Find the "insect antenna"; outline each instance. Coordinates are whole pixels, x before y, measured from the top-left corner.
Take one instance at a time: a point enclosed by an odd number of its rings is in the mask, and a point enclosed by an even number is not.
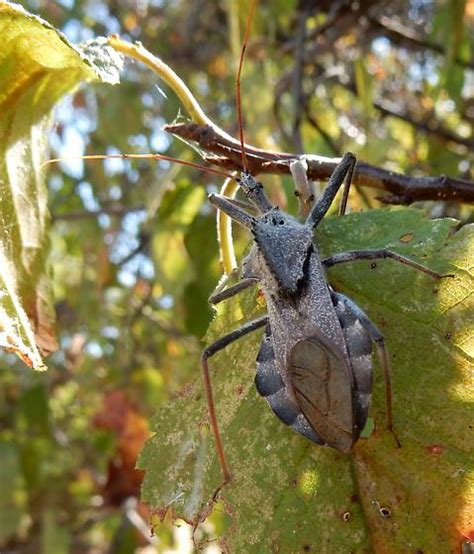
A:
[[[238,116],[239,134],[241,153],[241,157],[242,173],[241,178],[237,180],[239,184],[245,192],[246,196],[250,199],[260,212],[264,213],[273,207],[266,196],[262,185],[254,179],[250,173],[247,155],[245,150],[245,146],[243,124],[241,94],[241,78],[246,49],[248,44],[252,20],[257,0],[251,0],[246,20],[246,26],[243,40],[241,50],[237,75],[235,84],[236,88],[236,107]]]
[[[198,169],[205,172],[211,173],[228,178],[232,178],[232,175],[226,172],[199,164],[194,162],[187,161],[161,154],[93,154],[95,155],[73,156],[69,156],[65,158],[55,158],[47,160],[41,164],[41,168],[48,165],[70,160],[95,160],[118,159],[138,159],[161,160],[167,161]]]
[[[236,86],[236,104],[238,117],[239,133],[241,152],[241,157],[242,167],[245,172],[248,172],[248,161],[245,148],[242,113],[241,92],[241,78],[244,60],[249,38],[251,24],[255,7],[256,0],[252,0],[247,15],[245,32],[241,50],[238,69],[235,86]]]

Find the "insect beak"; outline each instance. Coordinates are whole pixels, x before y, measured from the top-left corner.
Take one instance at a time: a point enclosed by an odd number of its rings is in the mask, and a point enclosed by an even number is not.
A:
[[[208,198],[209,202],[225,213],[234,220],[243,226],[248,229],[252,229],[255,224],[255,218],[244,210],[237,204],[230,199],[220,195],[210,194]]]

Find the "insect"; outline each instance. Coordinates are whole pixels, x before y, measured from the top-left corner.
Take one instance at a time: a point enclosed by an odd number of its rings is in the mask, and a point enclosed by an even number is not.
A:
[[[266,328],[257,358],[255,385],[260,395],[264,397],[277,417],[296,431],[315,443],[332,447],[343,452],[349,452],[358,438],[367,421],[372,391],[372,342],[376,344],[384,372],[387,409],[387,429],[393,430],[391,379],[389,359],[383,336],[363,311],[348,297],[334,290],[328,282],[324,270],[337,264],[360,260],[390,258],[437,278],[442,276],[418,263],[388,249],[360,250],[336,254],[326,259],[321,259],[313,239],[313,233],[329,209],[338,191],[344,182],[349,186],[356,162],[355,157],[347,152],[332,175],[324,191],[303,223],[270,203],[261,184],[245,171],[240,177],[240,187],[259,213],[254,217],[232,199],[212,193],[208,201],[251,232],[253,239],[251,250],[243,261],[240,282],[211,296],[210,303],[218,304],[257,282],[263,291],[267,306],[267,315],[247,323],[219,339],[204,350],[201,358],[208,399],[210,416],[225,482],[231,477],[225,456],[214,410],[209,378],[208,359],[234,341],[261,327]]]
[[[392,395],[389,358],[383,336],[367,316],[351,299],[332,288],[325,275],[325,268],[338,264],[365,259],[390,258],[437,278],[442,277],[418,263],[386,249],[350,251],[322,259],[313,240],[313,234],[329,209],[341,186],[345,183],[344,200],[347,196],[356,164],[356,158],[349,153],[344,156],[332,175],[322,195],[310,210],[304,221],[300,221],[270,203],[261,184],[249,173],[246,159],[240,102],[240,77],[251,16],[250,10],[237,77],[237,106],[239,114],[240,146],[243,170],[239,180],[240,187],[257,212],[256,216],[242,208],[240,203],[228,197],[214,194],[209,197],[209,202],[252,233],[253,245],[242,265],[241,278],[238,283],[215,293],[210,299],[212,304],[220,303],[256,283],[263,290],[267,307],[267,314],[223,336],[203,351],[201,360],[210,421],[225,482],[229,481],[231,474],[225,455],[214,405],[208,362],[209,358],[236,340],[260,328],[266,328],[257,357],[256,387],[279,419],[316,444],[329,446],[348,453],[359,437],[368,417],[372,391],[372,343],[376,344],[384,373],[388,429],[393,432]],[[229,174],[212,169],[221,176]],[[154,157],[171,160],[165,156],[159,155]],[[346,211],[344,202],[340,214]]]
[[[208,301],[215,305],[258,283],[266,300],[267,314],[245,324],[206,347],[202,353],[201,362],[211,424],[225,484],[231,478],[216,417],[209,372],[208,359],[234,341],[262,327],[266,330],[257,356],[255,383],[258,393],[266,400],[277,417],[295,431],[318,445],[325,445],[347,453],[358,439],[367,421],[372,395],[372,346],[374,342],[384,371],[387,427],[401,446],[393,430],[391,373],[389,357],[383,335],[359,306],[348,297],[332,288],[326,277],[325,268],[352,261],[390,258],[437,278],[443,276],[406,257],[386,249],[360,250],[340,253],[322,260],[313,239],[313,234],[331,206],[341,186],[345,185],[339,214],[344,215],[348,193],[357,161],[353,154],[346,153],[332,174],[324,191],[304,221],[300,221],[270,203],[262,185],[248,172],[243,132],[240,96],[240,80],[254,2],[249,11],[236,82],[236,95],[243,171],[238,182],[242,191],[257,211],[255,216],[243,209],[240,203],[226,196],[210,194],[209,202],[252,233],[253,243],[249,253],[243,261],[239,282],[212,295]]]

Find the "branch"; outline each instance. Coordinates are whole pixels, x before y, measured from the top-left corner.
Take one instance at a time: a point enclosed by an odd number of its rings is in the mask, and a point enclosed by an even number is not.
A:
[[[332,151],[336,155],[340,153],[340,148],[337,143],[329,134],[319,123],[311,113],[307,103],[305,107],[305,112],[306,118],[308,122],[321,136],[327,145]]]
[[[298,17],[296,37],[296,45],[294,51],[294,63],[292,79],[292,94],[294,109],[294,117],[292,133],[293,143],[296,149],[300,151],[304,150],[301,132],[301,124],[303,108],[306,102],[303,90],[303,64],[304,44],[307,24],[307,20],[310,14],[308,8],[302,10]]]
[[[420,118],[413,115],[406,110],[402,112],[395,110],[388,101],[374,100],[372,104],[375,109],[383,116],[387,116],[394,117],[401,120],[426,133],[432,134],[439,139],[447,143],[452,143],[456,146],[459,145],[468,149],[474,149],[474,138],[470,137],[464,137],[446,127],[443,123],[431,116]],[[336,75],[331,78],[337,84],[350,92],[357,97],[357,89],[354,80],[343,81],[339,76]]]
[[[355,10],[350,2],[341,1],[333,6],[328,12],[326,19],[322,24],[311,31],[305,39],[305,43],[313,44],[317,40],[322,41],[322,37],[329,31],[336,31],[338,38],[348,33],[359,20],[361,16],[365,16],[370,26],[366,32],[385,37],[397,46],[411,50],[422,51],[430,50],[446,57],[445,47],[428,40],[420,33],[386,16],[371,16],[369,8],[371,4],[361,3]],[[464,68],[474,69],[474,60],[456,56],[452,61]],[[284,45],[283,52],[286,53],[295,48],[296,38]],[[329,38],[329,44],[334,43],[334,35]]]
[[[241,152],[240,143],[208,118],[186,85],[173,70],[158,58],[154,56],[139,44],[130,44],[114,36],[109,39],[109,44],[119,51],[141,61],[165,79],[178,96],[191,117],[198,123],[166,125],[165,130],[187,140],[195,142],[204,150],[217,156],[206,157],[210,162],[228,169],[241,170]],[[435,177],[410,177],[359,161],[354,177],[354,183],[391,193],[380,198],[384,203],[407,204],[421,200],[453,200],[463,202],[474,202],[474,182],[445,176]],[[290,173],[289,163],[297,159],[305,159],[308,164],[308,177],[313,180],[328,179],[341,159],[316,156],[302,156],[279,152],[274,152],[256,148],[250,145],[245,145],[249,169],[255,175],[262,173]]]
[[[412,29],[408,28],[386,16],[378,18],[369,16],[369,21],[374,32],[387,38],[393,43],[408,49],[419,50],[423,51],[428,49],[436,52],[441,55],[446,56],[445,48],[432,42],[425,40],[421,34]],[[456,56],[453,61],[462,67],[474,69],[474,60],[466,60]]]
[[[374,101],[373,106],[384,116],[391,116],[406,122],[418,129],[427,133],[432,134],[446,142],[451,142],[465,147],[472,150],[474,147],[474,138],[464,137],[452,131],[446,127],[439,121],[433,117],[421,119],[416,118],[407,112],[399,112],[395,110],[386,102]]]
[[[410,204],[416,201],[427,200],[450,200],[469,203],[474,202],[474,182],[442,175],[438,177],[411,177],[359,161],[354,176],[354,183],[390,193],[381,197],[380,201],[391,204]],[[169,125],[164,126],[164,130],[186,140],[194,142],[205,151],[215,156],[204,156],[210,162],[227,169],[241,170],[241,158],[239,142],[235,139],[223,140],[220,134],[216,134],[213,128],[190,123]],[[305,159],[308,164],[308,177],[313,180],[328,179],[339,162],[341,158],[328,158],[320,156],[304,156],[264,150],[248,146],[246,152],[251,174],[267,173],[290,174],[290,161]]]

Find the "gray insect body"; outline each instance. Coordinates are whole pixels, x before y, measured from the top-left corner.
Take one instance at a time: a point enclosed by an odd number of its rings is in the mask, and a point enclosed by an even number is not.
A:
[[[367,417],[356,418],[358,406],[351,359],[348,352],[347,340],[360,341],[360,336],[346,336],[335,307],[318,252],[313,243],[312,228],[273,208],[258,221],[253,232],[256,244],[243,264],[242,277],[258,279],[266,299],[269,322],[257,360],[256,386],[258,391],[266,399],[277,416],[288,425],[314,442],[329,445],[347,453],[358,437]],[[368,343],[368,358],[357,366],[359,372],[372,373],[370,337]],[[359,326],[366,338],[367,333]]]
[[[219,339],[203,351],[202,364],[211,422],[216,441],[217,451],[226,481],[231,477],[225,458],[213,402],[207,359],[235,340],[261,327],[266,328],[257,359],[255,385],[279,419],[313,442],[348,452],[359,437],[368,417],[372,388],[372,341],[376,344],[385,376],[388,430],[392,430],[390,365],[382,335],[362,310],[349,298],[333,290],[327,281],[324,268],[337,264],[362,259],[391,258],[436,277],[441,276],[415,262],[386,249],[353,251],[321,259],[313,240],[313,231],[324,217],[341,185],[346,181],[346,194],[356,162],[353,154],[346,154],[332,175],[325,190],[303,224],[270,204],[261,184],[247,173],[243,173],[240,183],[242,190],[260,213],[254,216],[242,209],[237,202],[219,195],[210,195],[209,201],[251,232],[255,242],[243,263],[241,282],[211,296],[210,301],[215,304],[228,298],[257,282],[264,292],[268,314],[250,322]]]

